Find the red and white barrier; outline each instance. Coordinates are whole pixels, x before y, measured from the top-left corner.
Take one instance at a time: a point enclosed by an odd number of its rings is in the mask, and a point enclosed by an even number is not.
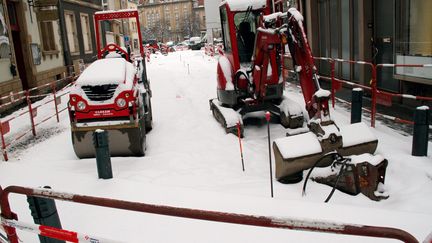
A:
[[[2,217],[2,224],[5,224],[5,228],[8,238],[11,243],[19,243],[19,239],[16,233],[16,228],[21,227],[25,230],[30,230],[37,233],[41,232],[40,225],[22,224],[16,221],[17,215],[11,211],[9,196],[10,193],[33,196],[78,203],[82,204],[147,213],[191,219],[233,224],[264,227],[270,228],[305,231],[324,233],[329,233],[380,238],[397,239],[405,242],[414,243],[419,241],[409,233],[403,230],[395,228],[368,225],[350,224],[312,219],[281,218],[256,215],[237,214],[233,213],[212,211],[143,203],[141,202],[133,202],[122,200],[81,195],[54,191],[50,189],[38,189],[15,186],[9,186],[3,190],[0,185],[0,194]],[[55,229],[57,234],[64,233],[74,242],[114,242],[99,238],[92,241],[83,241],[89,239],[75,232],[65,231],[65,232]],[[53,230],[50,226],[43,230]]]
[[[314,59],[326,61],[330,63],[331,71],[331,78],[320,77],[331,81],[331,87],[332,85],[331,94],[333,108],[335,103],[335,95],[336,91],[340,89],[342,84],[343,83],[350,86],[359,87],[370,91],[372,95],[371,114],[371,126],[375,128],[375,122],[377,113],[376,108],[376,103],[387,106],[392,106],[392,98],[395,97],[405,98],[417,100],[428,101],[432,101],[432,97],[416,96],[408,94],[397,94],[384,91],[378,89],[377,84],[377,70],[380,68],[389,68],[404,67],[427,68],[431,68],[432,64],[374,64],[369,62],[340,59],[337,58],[335,59],[324,57],[314,57]],[[353,64],[370,66],[371,73],[371,77],[370,86],[362,85],[356,83],[341,79],[335,78],[335,65],[337,62],[342,63],[346,63]],[[408,121],[398,118],[392,118],[391,120],[408,124],[412,121]],[[385,117],[383,114],[381,117]]]
[[[70,83],[62,89],[57,91],[55,87],[58,82],[67,80],[68,79],[73,80],[74,77],[68,77],[46,84],[25,91],[21,91],[17,93],[13,93],[8,96],[0,98],[1,100],[5,100],[9,99],[10,101],[0,106],[3,107],[25,100],[27,104],[27,107],[21,111],[0,121],[0,127],[1,149],[4,161],[8,160],[7,148],[14,144],[31,132],[33,136],[36,136],[36,127],[54,117],[56,117],[58,123],[60,121],[59,114],[67,109],[67,107],[59,109],[60,105],[62,102],[62,97],[67,95],[69,93],[67,92],[58,93],[73,84],[73,82]],[[54,103],[54,113],[49,114],[39,121],[36,120],[38,113],[38,108],[49,104]],[[51,92],[49,93],[34,95],[30,95],[31,91],[42,90],[51,86]],[[30,123],[29,125],[23,124],[23,119],[19,119],[28,113]],[[37,105],[30,100],[33,98],[41,98],[44,97],[50,97],[47,99],[42,101],[38,101]],[[12,127],[17,131],[11,132]],[[6,138],[6,134],[10,134],[8,138]]]
[[[71,231],[60,229],[53,227],[29,223],[20,222],[16,220],[12,220],[1,218],[1,224],[5,226],[12,227],[24,231],[37,234],[43,236],[63,241],[71,242],[76,243],[92,243],[96,242],[101,243],[119,243],[119,241],[108,240],[101,237],[94,236],[86,234],[83,234]]]
[[[151,52],[149,48],[145,48],[145,58],[147,62],[150,62],[150,58]]]

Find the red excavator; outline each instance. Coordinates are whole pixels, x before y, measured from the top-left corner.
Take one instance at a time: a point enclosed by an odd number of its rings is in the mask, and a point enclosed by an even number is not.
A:
[[[276,140],[273,145],[276,161],[276,178],[282,182],[297,182],[301,180],[303,170],[312,167],[318,160],[329,152],[336,151],[343,156],[367,153],[374,153],[378,142],[374,135],[370,132],[368,127],[357,124],[343,128],[338,127],[331,118],[328,103],[330,92],[321,88],[313,58],[302,24],[303,16],[294,8],[290,8],[287,12],[283,12],[283,5],[281,0],[255,0],[247,1],[225,0],[220,4],[220,13],[225,53],[219,58],[217,68],[217,99],[210,100],[210,107],[216,120],[225,128],[226,132],[238,133],[237,128],[240,123],[240,136],[243,136],[243,121],[249,116],[253,116],[250,112],[263,111],[269,111],[284,127],[289,129],[290,134],[297,134]],[[288,50],[293,60],[305,101],[305,109],[284,94],[285,81],[282,77],[282,57]],[[332,163],[331,159],[320,159],[318,166],[327,166]],[[361,139],[355,138],[349,133],[354,129],[362,135]]]
[[[102,22],[119,19],[135,18],[140,43],[142,43],[138,10],[120,10],[118,11],[106,11],[96,12],[94,16],[95,20],[98,59],[87,67],[77,80],[70,94],[70,100],[68,104],[71,126],[73,148],[78,158],[95,157],[92,135],[98,129],[107,131],[109,136],[109,147],[111,156],[144,156],[146,146],[146,134],[152,127],[151,90],[147,77],[144,56],[144,50],[141,44],[134,54],[130,48],[124,48],[114,43],[109,43],[102,49],[99,28],[104,26]]]

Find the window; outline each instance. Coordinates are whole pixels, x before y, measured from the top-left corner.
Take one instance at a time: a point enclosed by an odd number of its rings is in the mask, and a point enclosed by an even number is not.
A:
[[[256,24],[257,20],[257,13],[241,12],[234,15],[234,21],[237,31],[236,35],[237,45],[239,57],[241,63],[246,62],[250,62],[251,58],[254,48]]]
[[[73,12],[69,12],[65,11],[65,19],[67,34],[69,49],[71,53],[75,53],[79,52],[78,39],[77,33],[76,26],[75,16]]]
[[[412,0],[410,1],[403,1],[404,6],[401,6],[401,10],[397,17],[400,23],[398,32],[397,49],[398,54],[409,56],[415,56],[432,57],[432,29],[427,25],[432,22],[432,16],[429,12],[432,7],[432,1],[416,0]]]
[[[358,1],[354,0],[321,0],[317,2],[317,24],[312,26],[313,29],[318,31],[318,42],[314,45],[318,45],[319,52],[315,55],[323,57],[339,58],[349,60],[358,60],[359,56],[359,32]],[[359,81],[359,71],[360,65],[344,63],[337,63],[335,67],[335,74],[337,78]],[[330,64],[326,61],[319,61],[318,72],[324,76],[330,76]]]
[[[397,1],[396,23],[395,40],[395,60],[397,64],[419,64],[432,63],[432,30],[430,27],[430,23],[432,23],[432,16],[429,11],[432,7],[432,1],[424,0]],[[431,84],[432,76],[432,68],[422,68],[400,67],[395,69],[395,73],[399,79],[404,80],[423,83],[427,84]]]
[[[81,24],[83,39],[84,47],[84,51],[87,52],[91,52],[92,50],[91,36],[89,20],[89,16],[86,14],[81,14]]]
[[[5,20],[4,22],[3,17],[0,22],[0,59],[5,58],[10,58],[10,47],[8,35],[8,31],[7,30]],[[0,3],[0,17],[2,17],[4,16],[3,11],[3,6],[1,2]]]
[[[44,52],[48,52],[57,51],[57,46],[56,48],[55,42],[53,26],[53,21],[47,21],[45,22],[39,22],[39,23],[41,34],[42,48]]]

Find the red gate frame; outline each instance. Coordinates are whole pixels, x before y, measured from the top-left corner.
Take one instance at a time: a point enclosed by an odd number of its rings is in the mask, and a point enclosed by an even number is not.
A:
[[[17,186],[9,186],[2,190],[0,186],[0,198],[1,214],[2,218],[13,220],[18,220],[17,214],[13,213],[11,210],[8,198],[9,194],[12,193],[72,202],[84,204],[125,210],[192,219],[211,221],[253,226],[288,229],[305,231],[351,235],[395,239],[410,243],[418,243],[417,239],[409,233],[403,230],[395,228],[374,226],[347,224],[324,221],[271,217],[230,213],[202,210],[175,207],[134,202],[106,198],[87,196],[54,191],[50,189],[40,188],[32,188]],[[11,243],[19,243],[15,228],[5,225],[4,227]]]

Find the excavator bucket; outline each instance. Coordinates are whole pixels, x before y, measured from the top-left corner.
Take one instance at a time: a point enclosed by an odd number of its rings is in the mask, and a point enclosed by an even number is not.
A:
[[[370,156],[370,161],[354,162],[350,159],[344,166],[340,164],[333,164],[331,168],[326,169],[332,171],[325,176],[322,175],[312,176],[312,180],[320,183],[328,185],[348,194],[353,195],[363,194],[372,200],[377,201],[390,197],[384,192],[383,188],[385,177],[386,168],[388,164],[387,160],[380,156]],[[324,173],[322,171],[318,174]]]
[[[378,141],[376,137],[364,123],[357,123],[338,128],[334,123],[331,122],[325,125],[314,123],[309,123],[310,131],[302,134],[276,139],[273,144],[273,148],[274,152],[276,169],[276,176],[277,180],[283,183],[295,183],[301,181],[303,177],[303,170],[311,168],[321,157],[330,152],[336,151],[343,156],[356,155],[367,153],[373,154],[377,147]],[[330,157],[320,161],[317,166],[324,167],[331,165],[332,161]]]

